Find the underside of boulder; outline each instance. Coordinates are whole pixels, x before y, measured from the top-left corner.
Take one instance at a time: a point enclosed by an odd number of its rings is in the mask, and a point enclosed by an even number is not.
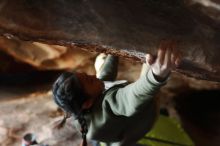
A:
[[[213,81],[220,82],[220,15],[220,3],[216,0],[142,0],[135,1],[131,0],[94,0],[92,1],[84,0],[9,0],[0,0],[0,35],[13,39],[19,39],[27,41],[42,42],[48,44],[58,45],[70,47],[79,47],[90,51],[103,52],[113,54],[138,61],[144,62],[145,53],[149,53],[156,55],[157,48],[162,40],[166,40],[173,39],[177,41],[177,47],[184,55],[183,61],[176,71],[196,78]]]

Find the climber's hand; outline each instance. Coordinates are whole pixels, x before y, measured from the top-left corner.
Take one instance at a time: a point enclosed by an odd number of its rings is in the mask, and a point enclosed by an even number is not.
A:
[[[156,58],[153,58],[153,56],[149,54],[146,54],[146,63],[148,63],[150,65],[154,75],[156,79],[156,80],[160,81],[164,81],[170,74],[171,70],[174,69],[180,64],[181,60],[181,54],[176,48],[176,42],[174,41],[163,41],[160,45]]]

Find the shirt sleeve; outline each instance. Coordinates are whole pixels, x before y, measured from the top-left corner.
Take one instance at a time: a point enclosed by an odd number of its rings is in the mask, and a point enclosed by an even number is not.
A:
[[[146,73],[147,74],[142,76],[135,82],[117,90],[116,89],[114,94],[111,94],[112,96],[106,99],[106,101],[110,107],[112,112],[116,115],[126,116],[130,116],[141,110],[142,105],[145,105],[153,102],[151,102],[154,96],[162,85],[166,84],[167,79],[163,82],[158,82],[154,77],[152,70],[151,69]]]

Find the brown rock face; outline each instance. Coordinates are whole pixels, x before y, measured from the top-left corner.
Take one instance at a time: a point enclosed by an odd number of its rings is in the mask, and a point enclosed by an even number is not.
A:
[[[87,51],[82,50],[79,48],[75,47],[69,48],[61,46],[55,45],[49,45],[41,43],[36,42],[24,41],[18,40],[8,39],[4,37],[0,37],[0,62],[2,62],[2,66],[0,67],[0,71],[1,73],[1,68],[6,68],[3,66],[6,66],[4,62],[9,62],[5,59],[4,58],[4,54],[6,54],[12,57],[18,62],[25,64],[28,64],[34,68],[38,70],[61,70],[68,69],[70,70],[74,68],[85,67],[85,66],[90,64],[91,60],[95,57],[95,53],[90,53]],[[12,70],[16,68],[12,65]],[[21,68],[21,70],[25,71],[25,68]],[[10,66],[9,63],[8,66]]]
[[[148,52],[155,54],[161,40],[166,39],[176,39],[178,42],[178,47],[184,54],[184,59],[177,71],[197,78],[220,82],[220,62],[218,58],[220,55],[220,7],[220,2],[212,0],[177,0],[137,0],[139,1],[127,0],[122,1],[114,0],[106,0],[108,1],[98,0],[89,1],[81,0],[76,1],[68,0],[6,0],[0,0],[0,34],[9,37],[17,37],[24,40],[43,42],[57,45],[82,47],[94,51],[111,53],[143,62],[145,53]]]

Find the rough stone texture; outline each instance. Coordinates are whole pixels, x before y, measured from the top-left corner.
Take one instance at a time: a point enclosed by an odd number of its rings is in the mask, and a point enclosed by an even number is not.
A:
[[[91,63],[91,60],[95,58],[94,57],[96,53],[90,53],[87,51],[80,50],[80,48],[75,47],[70,49],[70,48],[65,47],[56,45],[49,45],[41,43],[35,42],[16,40],[9,39],[2,37],[0,37],[0,48],[1,54],[2,56],[3,57],[3,52],[8,55],[13,57],[15,60],[21,62],[19,63],[27,64],[38,70],[57,70],[77,68],[85,66],[85,64]],[[1,59],[0,59],[3,63],[4,60],[2,57]],[[3,67],[4,66],[4,62],[1,66]],[[5,59],[5,62],[9,62],[7,61]],[[25,68],[24,71],[25,73]]]
[[[105,52],[114,54],[144,62],[144,54],[148,52],[155,54],[161,40],[166,39],[176,39],[178,42],[178,47],[184,54],[184,59],[177,71],[196,78],[220,82],[220,64],[218,58],[220,54],[220,25],[219,11],[220,2],[216,0],[166,0],[140,0],[136,1],[130,0],[121,1],[115,0],[109,0],[105,1],[99,0],[88,1],[82,0],[77,1],[67,0],[14,0],[0,0],[0,34],[9,37],[17,37],[21,39],[32,41],[36,41],[67,46],[76,46],[90,50],[101,52]]]

